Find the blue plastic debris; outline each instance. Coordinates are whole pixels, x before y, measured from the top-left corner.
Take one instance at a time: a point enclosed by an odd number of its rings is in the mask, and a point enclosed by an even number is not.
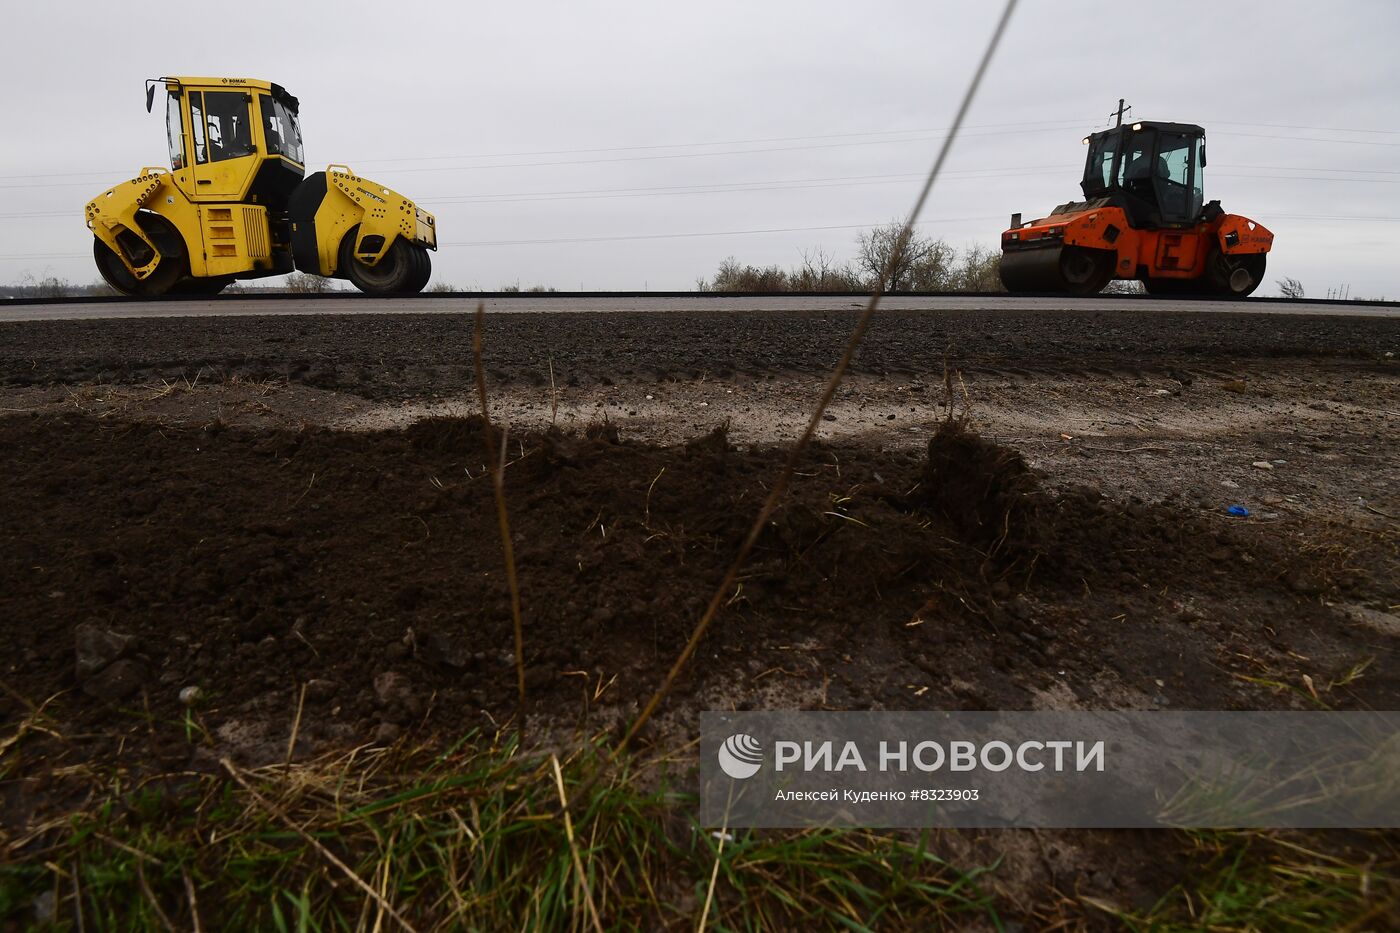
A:
[[[1247,517],[1251,514],[1248,509],[1242,505],[1235,504],[1228,507],[1227,513],[1233,516],[1242,517]]]

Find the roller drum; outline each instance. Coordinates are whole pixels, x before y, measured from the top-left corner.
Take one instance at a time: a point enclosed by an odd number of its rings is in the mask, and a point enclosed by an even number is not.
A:
[[[1061,267],[1063,246],[1056,246],[1003,251],[1000,266],[1000,277],[1005,288],[1010,292],[1066,292],[1068,288]]]

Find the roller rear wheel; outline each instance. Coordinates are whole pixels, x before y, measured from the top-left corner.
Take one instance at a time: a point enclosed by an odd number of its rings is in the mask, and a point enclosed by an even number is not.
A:
[[[410,283],[410,291],[416,293],[422,291],[427,284],[431,276],[431,262],[429,252],[415,243],[412,248],[416,267],[416,271],[413,279]]]
[[[1060,266],[1061,274],[1065,282],[1065,290],[1074,295],[1091,295],[1099,293],[1112,280],[1113,272],[1114,254],[1102,250],[1073,247],[1065,247],[1062,251]]]
[[[1267,263],[1265,253],[1232,256],[1216,250],[1207,259],[1207,279],[1211,292],[1230,298],[1245,298],[1262,283]]]
[[[360,291],[373,295],[415,294],[425,286],[430,270],[422,250],[402,237],[396,237],[377,264],[371,267],[360,261],[355,254],[355,245],[358,238],[358,227],[353,227],[346,235],[340,247],[340,270]]]

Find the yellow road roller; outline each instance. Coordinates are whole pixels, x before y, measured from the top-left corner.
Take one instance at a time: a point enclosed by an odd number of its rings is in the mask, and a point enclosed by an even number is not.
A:
[[[158,88],[165,91],[170,167],[143,167],[137,177],[106,190],[86,205],[85,220],[94,237],[94,258],[104,281],[123,294],[146,298],[216,294],[234,281],[299,272],[349,280],[361,291],[378,296],[421,292],[432,274],[428,251],[437,249],[436,219],[405,197],[338,164],[306,177],[297,99],[276,83],[247,78],[161,77],[146,82],[146,107],[151,112]]]

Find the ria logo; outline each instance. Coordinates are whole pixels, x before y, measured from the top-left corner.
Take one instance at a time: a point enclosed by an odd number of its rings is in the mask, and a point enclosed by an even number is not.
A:
[[[742,733],[738,733],[731,736],[723,742],[718,752],[719,765],[725,774],[734,779],[748,779],[759,771],[763,762],[763,749],[761,743],[750,735]]]

